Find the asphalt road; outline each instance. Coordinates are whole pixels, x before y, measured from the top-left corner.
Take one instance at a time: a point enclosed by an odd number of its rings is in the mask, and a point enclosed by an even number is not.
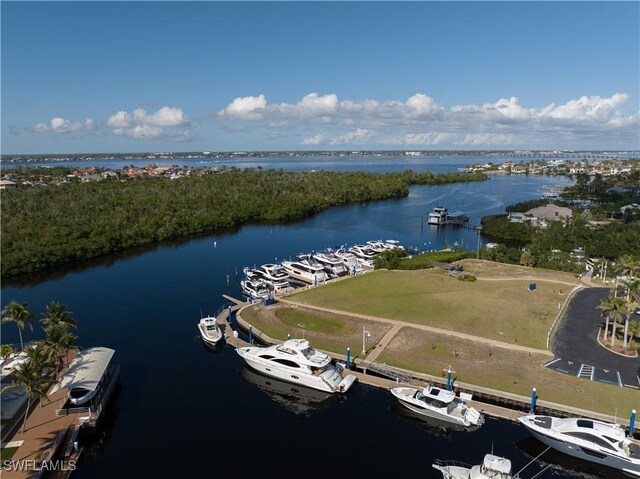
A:
[[[550,348],[557,358],[546,365],[567,374],[571,374],[592,380],[632,387],[640,387],[640,357],[632,358],[622,356],[612,352],[599,345],[596,338],[600,325],[604,322],[600,311],[597,307],[602,299],[608,295],[609,290],[605,288],[587,288],[578,292],[570,303],[566,314],[551,341]]]

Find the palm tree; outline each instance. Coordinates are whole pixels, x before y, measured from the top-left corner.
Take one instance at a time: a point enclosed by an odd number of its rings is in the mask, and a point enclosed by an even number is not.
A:
[[[62,325],[50,325],[45,329],[46,337],[44,341],[49,357],[56,365],[56,370],[61,356],[64,352],[66,359],[64,364],[68,363],[68,350],[74,348],[77,336],[69,332]]]
[[[640,259],[631,254],[623,254],[616,262],[616,272],[622,275],[631,277],[635,276],[634,272],[635,273],[640,271]]]
[[[629,343],[631,343],[632,342],[634,337],[640,337],[640,321],[630,320],[628,322],[628,330],[630,335],[629,339]]]
[[[1,345],[0,346],[0,358],[6,358],[14,352],[14,348],[12,344],[3,344]]]
[[[609,318],[613,321],[612,328],[611,344],[610,346],[612,349],[615,345],[615,335],[617,322],[625,317],[627,313],[627,303],[625,298],[612,296],[611,295],[603,299],[602,299],[598,308],[601,309],[607,318],[607,325],[605,331],[608,327]]]
[[[41,322],[47,326],[55,325],[64,327],[65,328],[72,327],[77,328],[77,322],[73,317],[71,312],[66,310],[66,305],[53,301],[48,305],[46,306],[46,310],[43,314]]]
[[[623,344],[626,349],[628,345],[627,338],[630,318],[629,317],[631,313],[634,309],[640,305],[640,279],[633,279],[625,282],[625,286],[627,290],[627,315],[625,323]]]
[[[24,389],[28,396],[28,401],[22,428],[23,434],[26,426],[26,422],[31,406],[32,400],[42,400],[47,394],[48,389],[56,382],[55,378],[51,377],[47,361],[42,358],[37,358],[37,353],[29,353],[33,355],[35,360],[29,360],[19,365],[14,369],[14,373],[16,380],[16,384],[8,387],[11,388],[19,388]],[[33,351],[39,350],[39,348],[29,348]]]
[[[22,330],[27,327],[33,332],[33,327],[28,321],[34,316],[29,309],[28,303],[21,303],[14,300],[7,304],[2,311],[2,322],[15,322],[19,331],[21,350],[24,350],[22,334]]]

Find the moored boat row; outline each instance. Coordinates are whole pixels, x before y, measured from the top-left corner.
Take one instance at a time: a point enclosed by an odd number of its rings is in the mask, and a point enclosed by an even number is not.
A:
[[[348,275],[354,275],[374,268],[373,262],[376,256],[383,252],[397,248],[402,248],[397,240],[372,240],[364,244],[354,245],[348,249],[344,246],[329,248],[325,251],[301,254],[294,260],[285,260],[278,264],[270,263],[254,268],[244,267],[246,279],[241,282],[242,289],[244,294],[253,298],[264,298],[290,287],[294,283],[317,285],[332,279]]]

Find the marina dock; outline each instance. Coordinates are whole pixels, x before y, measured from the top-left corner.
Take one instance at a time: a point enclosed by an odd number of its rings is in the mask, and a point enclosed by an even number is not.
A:
[[[489,417],[515,422],[523,415],[530,414],[531,398],[470,384],[454,381],[453,389],[462,396],[468,404]],[[349,373],[354,375],[362,385],[387,389],[403,384],[421,388],[427,383],[447,387],[442,377],[405,370],[352,357]],[[225,295],[225,299],[233,302],[234,306],[225,308],[217,317],[218,323],[224,332],[227,343],[235,348],[251,346],[249,342],[243,340],[235,334],[229,321],[229,311],[236,313],[235,320],[237,327],[247,332],[251,326],[253,341],[266,345],[270,345],[282,342],[268,336],[242,319],[241,314],[242,309],[252,304],[248,302],[243,302]],[[535,413],[561,417],[577,416],[629,426],[629,420],[621,418],[538,399],[535,404]],[[322,351],[343,364],[347,360],[346,356],[328,351]]]

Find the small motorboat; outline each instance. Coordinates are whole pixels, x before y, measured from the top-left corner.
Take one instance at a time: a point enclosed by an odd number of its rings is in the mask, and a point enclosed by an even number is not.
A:
[[[205,343],[211,345],[215,345],[223,338],[223,334],[218,325],[215,317],[205,317],[200,320],[198,324],[198,328],[200,332],[202,338]]]
[[[484,421],[484,417],[474,408],[468,407],[462,399],[456,397],[455,392],[434,386],[430,385],[422,389],[407,387],[400,387],[392,388],[391,392],[400,402],[403,405],[416,413],[456,424],[460,424],[466,427],[477,426],[481,426]]]
[[[432,465],[433,468],[440,471],[445,479],[516,479],[512,473],[510,460],[490,454],[486,454],[481,465],[472,466],[456,461],[446,461],[436,460],[436,463]]]

